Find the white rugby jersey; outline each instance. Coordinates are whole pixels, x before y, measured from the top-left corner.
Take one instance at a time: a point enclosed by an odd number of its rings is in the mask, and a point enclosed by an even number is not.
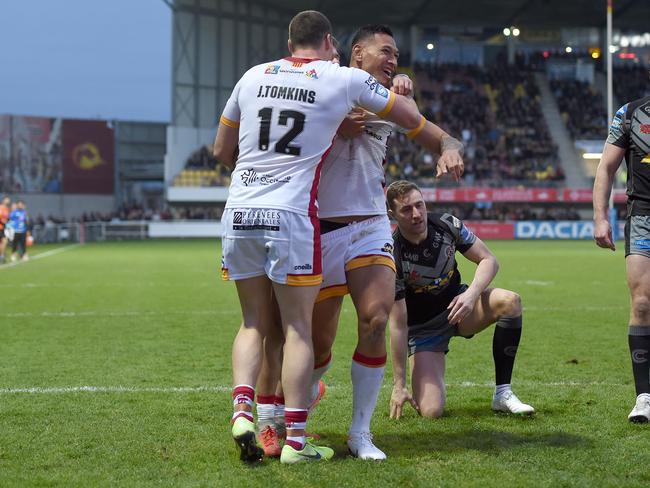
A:
[[[286,58],[251,68],[238,82],[223,111],[221,123],[233,127],[239,127],[239,156],[233,173],[226,208],[243,207],[283,209],[314,216],[318,213],[316,199],[322,162],[333,141],[337,128],[348,112],[357,105],[382,116],[389,112],[396,97],[366,72],[355,68],[346,68],[327,61],[296,58]]]
[[[387,214],[384,191],[384,165],[388,139],[397,125],[366,112],[364,124],[364,131],[360,136],[347,140],[338,137],[323,165],[318,196],[319,218],[327,218],[349,216],[382,215]]]

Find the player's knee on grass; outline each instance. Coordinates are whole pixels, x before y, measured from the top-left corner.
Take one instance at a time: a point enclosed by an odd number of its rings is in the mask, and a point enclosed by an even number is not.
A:
[[[497,314],[499,318],[506,317],[519,317],[522,313],[522,304],[520,295],[512,291],[506,290],[500,290]]]
[[[632,304],[631,309],[632,315],[632,319],[635,323],[639,325],[643,325],[650,324],[650,297],[645,294],[634,294],[632,297]]]
[[[442,402],[431,399],[426,399],[421,401],[418,405],[420,409],[420,413],[423,417],[433,419],[438,419],[443,415],[444,411],[444,399]]]

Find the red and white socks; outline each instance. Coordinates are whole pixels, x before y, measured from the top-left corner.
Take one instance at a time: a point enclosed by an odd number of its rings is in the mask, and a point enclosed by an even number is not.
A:
[[[287,434],[285,445],[289,445],[296,450],[300,451],[304,448],[306,440],[304,432],[307,423],[308,411],[307,409],[285,408],[285,419]],[[300,430],[304,433],[301,436],[289,436],[289,430]]]
[[[266,427],[275,425],[275,395],[271,395],[267,396],[258,394],[256,406],[257,420],[257,424],[260,431],[264,430]]]
[[[243,417],[252,422],[253,422],[253,408],[255,392],[253,387],[249,385],[238,385],[233,388],[232,394],[234,411],[231,422],[234,422],[238,417]]]

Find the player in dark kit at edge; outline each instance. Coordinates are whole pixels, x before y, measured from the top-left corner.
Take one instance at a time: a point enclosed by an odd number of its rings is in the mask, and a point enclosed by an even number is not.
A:
[[[625,233],[625,249],[626,271],[631,298],[631,306],[628,331],[628,340],[637,397],[635,405],[627,418],[633,423],[647,423],[650,419],[650,226],[650,96],[623,105],[617,112],[611,125],[609,133],[596,174],[593,193],[594,215],[594,237],[598,246],[615,250],[611,227],[608,220],[608,202],[616,172],[624,156],[627,164],[627,192],[628,200]]]
[[[493,352],[496,380],[496,387],[492,402],[492,410],[522,415],[533,415],[534,408],[520,401],[512,391],[511,378],[522,329],[522,309],[520,297],[512,291],[487,287],[498,271],[498,262],[486,245],[452,214],[428,214],[421,192],[415,184],[405,181],[391,183],[386,193],[391,216],[397,221],[398,227],[394,234],[394,256],[397,269],[395,303],[390,315],[391,343],[394,384],[390,405],[390,418],[401,417],[403,404],[408,401],[425,417],[437,418],[442,415],[446,399],[444,375],[445,369],[445,357],[451,337],[458,336],[469,338],[496,322],[493,341]],[[470,286],[462,284],[455,258],[456,250],[478,266]],[[412,358],[412,397],[407,388],[405,367],[407,351]]]

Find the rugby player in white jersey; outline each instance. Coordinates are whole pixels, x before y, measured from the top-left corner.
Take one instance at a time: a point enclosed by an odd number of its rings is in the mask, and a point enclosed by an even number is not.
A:
[[[280,462],[287,463],[332,458],[333,450],[307,443],[304,435],[309,405],[309,382],[314,363],[311,327],[313,306],[322,281],[320,238],[316,199],[322,161],[326,157],[340,122],[353,107],[360,106],[410,129],[418,128],[422,118],[413,101],[391,92],[362,70],[341,67],[328,61],[332,55],[331,25],[324,15],[314,10],[298,13],[289,26],[289,49],[293,56],[253,67],[239,80],[223,111],[214,144],[214,156],[223,164],[235,164],[223,219],[222,272],[224,278],[235,281],[244,320],[233,344],[233,402],[232,433],[243,461],[257,461],[264,453],[257,445],[252,413],[255,385],[261,364],[263,339],[273,323],[273,293],[277,300],[285,339],[282,378],[286,403],[285,414],[287,435]]]
[[[394,298],[395,268],[393,257],[393,240],[384,197],[384,163],[388,139],[396,126],[364,110],[362,116],[352,114],[363,125],[359,137],[336,139],[323,167],[319,190],[319,212],[323,258],[323,282],[313,314],[313,330],[315,366],[311,381],[312,403],[322,391],[321,378],[331,364],[331,350],[336,333],[343,296],[350,293],[358,315],[358,343],[352,359],[351,372],[353,387],[353,412],[347,445],[353,456],[363,459],[383,460],[386,455],[374,445],[369,427],[383,379],[386,358],[385,329]],[[368,71],[384,86],[389,87],[396,70],[399,53],[391,29],[384,25],[368,25],[359,29],[353,38],[350,65]],[[462,145],[438,127],[422,118],[417,128],[407,132],[407,136],[440,156],[437,167],[437,177],[450,171],[457,180],[463,172]],[[393,91],[410,95],[412,85],[406,76],[393,82]]]

